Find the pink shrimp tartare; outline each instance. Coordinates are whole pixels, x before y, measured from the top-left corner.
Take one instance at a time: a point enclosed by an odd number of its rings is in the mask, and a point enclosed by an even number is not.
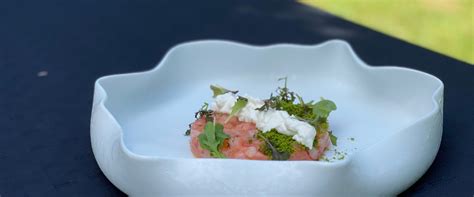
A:
[[[305,102],[298,94],[289,91],[286,85],[285,77],[285,86],[277,89],[276,96],[271,95],[269,99],[261,100],[248,96],[237,96],[237,91],[231,91],[218,86],[210,86],[214,93],[214,100],[210,107],[207,103],[195,114],[196,119],[185,134],[191,136],[190,145],[193,155],[198,158],[225,158],[259,160],[319,160],[327,149],[332,145],[336,145],[336,138],[329,129],[328,118],[330,112],[336,109],[336,105],[330,100],[322,99],[318,102]]]

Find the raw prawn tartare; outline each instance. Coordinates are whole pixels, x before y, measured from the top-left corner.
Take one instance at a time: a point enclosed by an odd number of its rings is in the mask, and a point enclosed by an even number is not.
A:
[[[336,145],[336,138],[329,129],[328,118],[331,111],[336,110],[336,105],[332,101],[321,98],[319,102],[306,102],[296,93],[289,91],[286,85],[286,78],[283,78],[286,86],[277,88],[276,95],[271,94],[270,98],[263,100],[257,99],[247,95],[241,96],[237,95],[238,91],[231,91],[219,86],[211,85],[213,93],[213,101],[210,105],[206,102],[195,115],[196,121],[190,124],[190,128],[185,133],[191,137],[190,143],[191,149],[194,156],[200,158],[227,158],[261,160],[319,160],[326,150],[332,145]]]

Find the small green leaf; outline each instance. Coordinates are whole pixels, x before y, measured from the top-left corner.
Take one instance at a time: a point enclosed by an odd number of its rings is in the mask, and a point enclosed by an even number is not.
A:
[[[215,158],[226,158],[224,154],[220,152],[211,152],[211,156]]]
[[[223,125],[221,124],[216,124],[215,127],[215,132],[216,138],[219,142],[223,142],[225,140],[223,139],[229,138],[229,135],[225,134],[223,131]]]
[[[202,148],[210,151],[211,155],[212,156],[218,158],[225,158],[225,157],[219,150],[219,148],[222,144],[226,138],[229,138],[229,136],[223,132],[223,125],[209,121],[208,121],[205,126],[203,133],[201,133],[198,137],[199,142]]]
[[[232,108],[231,112],[225,121],[226,124],[233,116],[234,116],[239,112],[247,105],[248,101],[248,99],[239,96],[237,100]]]
[[[202,134],[201,133],[198,137],[198,138],[201,148],[209,150],[211,150],[211,149],[207,144],[207,140],[206,135]]]
[[[333,144],[331,145],[337,146],[337,137],[332,134],[332,131],[328,131],[331,143]]]
[[[229,90],[217,85],[210,85],[210,87],[213,92],[213,97],[215,97],[219,95],[225,94],[229,92],[234,93],[232,94],[236,94],[239,91],[233,91]]]
[[[317,119],[322,118],[324,119],[328,117],[331,111],[333,111],[337,109],[337,108],[334,102],[330,100],[327,100],[323,98],[320,99],[322,100],[318,102],[311,106],[313,110],[313,112],[316,116]]]
[[[209,141],[211,142],[215,141],[216,137],[215,136],[215,127],[213,123],[209,122],[205,125],[204,131],[204,135],[205,133],[207,140],[208,138],[208,143]]]

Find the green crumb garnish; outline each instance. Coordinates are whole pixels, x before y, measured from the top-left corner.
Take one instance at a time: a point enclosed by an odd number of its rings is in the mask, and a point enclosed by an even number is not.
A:
[[[325,120],[323,121],[319,121],[317,125],[317,130],[319,130],[321,132],[327,132],[329,128],[329,125],[327,121]]]
[[[331,142],[334,146],[337,146],[337,138],[329,129],[329,125],[327,119],[331,112],[337,109],[335,103],[329,100],[322,98],[319,102],[310,101],[305,103],[301,96],[294,92],[290,91],[287,85],[287,77],[279,78],[279,81],[284,81],[284,87],[278,87],[275,95],[271,94],[269,99],[264,100],[264,105],[255,110],[264,111],[272,109],[285,111],[290,115],[315,127],[317,134],[329,134]],[[281,134],[275,131],[271,131],[260,137],[263,138],[268,139],[269,143],[264,143],[263,152],[270,156],[276,152],[290,153],[294,152],[294,144],[298,144],[292,138],[292,137]],[[318,144],[318,139],[316,136],[312,146],[317,148]],[[276,139],[270,138],[276,136],[280,136]],[[276,151],[272,151],[272,148],[276,148]]]
[[[343,160],[345,157],[345,155],[341,154],[342,155],[338,155],[337,158],[339,160]]]
[[[261,151],[272,159],[275,160],[287,160],[291,154],[295,152],[295,146],[301,145],[293,139],[292,136],[285,135],[280,133],[278,133],[276,129],[269,130],[271,131],[265,132],[259,131],[257,134],[257,138],[263,142],[264,142],[261,147]]]
[[[337,149],[333,150],[335,151],[335,156],[334,154],[333,159],[342,160],[344,159],[347,154],[347,153],[343,151],[338,151]]]
[[[315,119],[316,115],[312,113],[312,107],[311,109],[308,105],[300,104],[301,103],[295,104],[296,103],[282,101],[280,104],[282,110],[287,111],[289,115],[293,115],[302,119],[307,120],[311,120]]]

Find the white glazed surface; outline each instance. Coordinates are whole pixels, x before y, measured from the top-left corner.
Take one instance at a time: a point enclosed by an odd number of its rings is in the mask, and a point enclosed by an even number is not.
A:
[[[260,47],[225,41],[198,41],[181,44],[170,50],[156,68],[146,72],[107,76],[96,80],[91,123],[91,143],[95,157],[102,171],[113,184],[128,195],[135,196],[341,196],[393,196],[405,190],[424,174],[435,158],[441,141],[442,125],[443,83],[434,76],[415,70],[397,67],[370,67],[358,58],[346,41],[333,40],[318,45],[310,46],[283,44]],[[329,121],[334,134],[339,137],[337,148],[349,153],[344,159],[330,162],[320,161],[258,161],[227,159],[194,159],[189,148],[189,138],[183,135],[189,123],[194,120],[193,114],[205,101],[211,101],[210,84],[215,84],[265,99],[279,84],[276,79],[287,75],[289,88],[299,93],[306,99],[318,100],[321,96],[334,101],[339,108],[331,114]]]

